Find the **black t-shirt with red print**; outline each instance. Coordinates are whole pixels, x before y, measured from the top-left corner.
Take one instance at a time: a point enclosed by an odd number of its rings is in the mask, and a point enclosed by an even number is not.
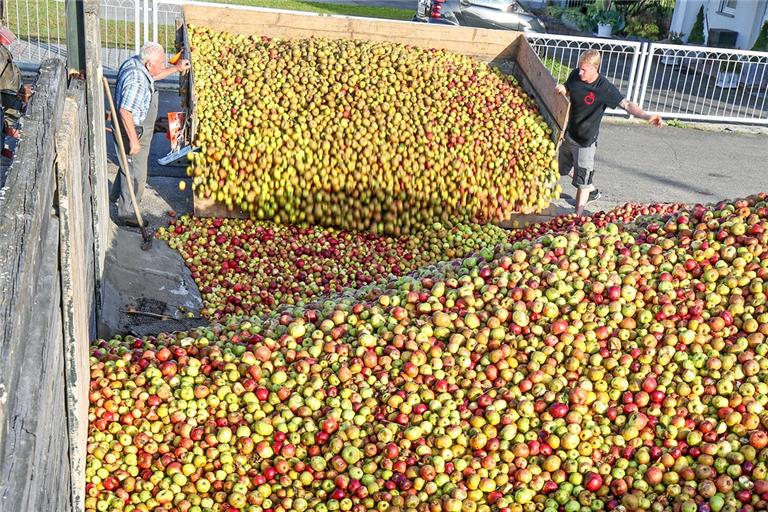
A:
[[[601,120],[606,108],[616,108],[624,98],[623,94],[608,80],[601,75],[592,83],[583,82],[579,77],[579,70],[574,68],[564,84],[570,95],[570,111],[567,132],[576,143],[584,147],[589,146],[597,140]]]

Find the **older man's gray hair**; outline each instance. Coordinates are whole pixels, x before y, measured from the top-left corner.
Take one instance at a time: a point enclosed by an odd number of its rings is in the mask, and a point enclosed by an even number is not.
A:
[[[140,57],[143,62],[147,62],[153,57],[158,55],[164,58],[165,52],[162,46],[158,43],[153,41],[149,41],[144,44],[141,49],[140,53]]]

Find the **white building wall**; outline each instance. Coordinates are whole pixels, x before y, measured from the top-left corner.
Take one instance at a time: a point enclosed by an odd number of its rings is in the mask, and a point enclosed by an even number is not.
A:
[[[731,16],[717,12],[720,5],[720,0],[709,0],[707,17],[710,28],[728,29],[738,32],[737,47],[741,49],[749,49],[754,42],[752,33],[755,21],[758,17],[762,18],[764,3],[756,1],[740,0],[737,5],[735,15]]]
[[[670,31],[683,34],[683,40],[687,41],[691,29],[695,21],[696,16],[700,7],[704,4],[705,0],[677,0],[674,11],[670,27]]]
[[[677,0],[669,31],[683,33],[683,39],[687,41],[700,7],[704,4],[705,22],[705,40],[710,28],[717,28],[733,30],[738,32],[737,47],[741,49],[750,49],[756,40],[762,25],[768,18],[768,0],[739,0],[735,16],[729,16],[718,12],[721,2],[720,0]]]

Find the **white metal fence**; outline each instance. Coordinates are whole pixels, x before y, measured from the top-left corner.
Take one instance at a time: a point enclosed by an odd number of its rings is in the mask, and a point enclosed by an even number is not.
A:
[[[633,99],[647,110],[682,119],[701,120],[715,120],[725,122],[740,122],[747,121],[759,124],[768,124],[768,53],[661,44],[653,43],[645,48],[642,79],[638,91]]]
[[[582,52],[589,49],[594,49],[601,52],[602,59],[601,72],[627,97],[631,97],[634,93],[637,83],[638,67],[642,48],[642,44],[638,42],[618,40],[594,39],[573,36],[541,34],[528,34],[527,39],[544,63],[551,71],[556,81],[563,83],[567,79],[570,72],[577,67],[579,57]],[[609,110],[608,113],[623,113],[623,110]]]
[[[586,49],[599,49],[603,56],[602,71],[626,96],[648,111],[672,118],[768,125],[768,53],[675,45],[653,44],[622,40],[543,34],[530,34],[527,39],[558,81],[563,82],[572,68],[576,67],[579,54]],[[160,42],[169,53],[175,49],[175,25],[183,4],[194,3],[181,0],[101,0],[103,65],[107,73],[115,72],[124,59],[137,52],[143,42],[151,39]],[[63,0],[6,0],[8,24],[18,37],[10,49],[18,61],[34,64],[50,57],[66,58],[66,25]],[[624,114],[621,110],[608,113]]]
[[[151,39],[159,42],[170,52],[174,51],[175,35],[175,22],[181,11],[182,0],[101,0],[101,24],[102,64],[107,72],[115,72],[122,61],[138,52],[143,42]],[[8,26],[17,36],[10,49],[17,62],[37,64],[48,58],[66,58],[66,28],[65,5],[63,0],[7,0],[6,11]]]
[[[37,64],[49,57],[66,58],[66,29],[65,6],[64,2],[50,1],[6,0],[5,7],[8,28],[17,35],[17,40],[13,42],[9,48],[17,61]]]
[[[692,46],[645,43],[610,39],[534,34],[528,36],[529,42],[556,79],[562,82],[577,64],[579,54],[586,49],[599,49],[603,56],[601,71],[630,99],[649,112],[680,119],[768,125],[768,53]],[[608,113],[625,114],[620,109]]]

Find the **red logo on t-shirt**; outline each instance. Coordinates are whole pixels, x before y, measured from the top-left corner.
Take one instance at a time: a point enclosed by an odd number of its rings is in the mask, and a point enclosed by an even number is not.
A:
[[[584,102],[586,105],[590,105],[594,104],[595,100],[595,96],[594,92],[590,91],[584,98]]]

